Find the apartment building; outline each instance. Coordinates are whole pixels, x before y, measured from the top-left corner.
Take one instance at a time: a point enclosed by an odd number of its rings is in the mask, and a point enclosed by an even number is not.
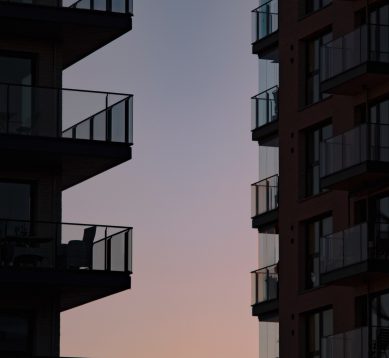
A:
[[[131,285],[132,261],[132,228],[91,224],[61,222],[61,199],[63,191],[131,159],[132,133],[132,95],[62,88],[62,71],[132,29],[132,0],[0,0],[0,146],[1,150],[0,187],[0,281],[2,289],[0,299],[0,357],[60,357],[60,316],[61,312],[128,289]]]
[[[259,165],[260,181],[252,185],[252,224],[259,234],[259,270],[252,272],[253,290],[252,310],[260,323],[260,358],[290,357],[295,358],[379,358],[389,356],[389,120],[389,2],[384,0],[272,0],[261,2],[253,12],[253,54],[258,55],[260,94],[252,98],[253,110],[252,139],[260,145]]]

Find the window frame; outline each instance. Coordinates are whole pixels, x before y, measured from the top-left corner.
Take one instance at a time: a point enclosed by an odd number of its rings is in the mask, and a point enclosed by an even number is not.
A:
[[[309,290],[317,288],[321,286],[320,279],[320,238],[324,236],[333,232],[334,222],[334,218],[332,212],[328,212],[324,214],[309,220],[304,223],[305,239],[305,250],[304,261],[305,265],[304,276],[304,289]],[[317,284],[314,283],[312,279],[312,273],[316,274],[315,273],[315,260],[318,260],[319,264],[319,270],[317,273]],[[330,228],[328,233],[324,232],[323,228],[325,220],[331,220]],[[316,225],[319,224],[318,237],[316,237]],[[311,238],[310,234],[312,231],[314,235]],[[311,251],[311,245],[313,249]],[[318,245],[316,248],[316,244]]]
[[[333,36],[333,32],[331,28],[327,28],[315,36],[305,40],[304,49],[305,53],[304,82],[305,86],[304,97],[304,105],[309,106],[317,103],[329,97],[331,95],[323,94],[320,90],[320,82],[321,63],[320,48],[326,43],[332,40]],[[315,100],[315,90],[319,91],[317,94],[318,98]],[[318,88],[315,87],[315,78],[317,78]],[[317,61],[317,68],[315,68],[315,64]],[[316,47],[316,41],[318,41],[317,48]],[[310,81],[312,81],[312,85],[309,85]],[[312,53],[312,59],[309,58]],[[309,68],[312,67],[312,70]],[[317,58],[315,57],[317,54]]]
[[[321,194],[327,190],[320,189],[320,146],[323,140],[330,138],[333,134],[333,127],[331,119],[328,119],[315,126],[305,130],[305,141],[304,164],[304,173],[305,175],[303,197],[310,197]],[[318,173],[318,190],[316,193],[315,188],[314,179],[315,177],[315,169]],[[318,132],[318,143],[315,143],[315,133]],[[315,148],[317,145],[318,149],[317,158],[315,158]],[[328,135],[324,135],[326,130],[328,130]]]
[[[8,354],[14,356],[18,356],[23,357],[27,354],[29,355],[33,354],[34,344],[34,323],[35,319],[34,315],[32,311],[23,310],[9,309],[0,309],[0,317],[3,313],[3,315],[13,316],[24,319],[26,320],[28,328],[27,340],[26,344],[27,344],[26,350],[16,350],[8,351],[0,349],[0,354]]]
[[[321,357],[322,343],[322,339],[329,336],[333,334],[334,330],[334,311],[332,306],[327,306],[307,313],[305,316],[305,350],[304,354],[305,358],[317,358]],[[310,351],[310,334],[316,335],[316,332],[312,332],[310,325],[310,320],[312,317],[315,324],[315,316],[319,314],[319,341],[318,339],[319,346],[319,350]],[[331,316],[332,326],[331,331],[328,335],[324,335],[324,313],[331,312]],[[312,338],[315,339],[315,337]]]

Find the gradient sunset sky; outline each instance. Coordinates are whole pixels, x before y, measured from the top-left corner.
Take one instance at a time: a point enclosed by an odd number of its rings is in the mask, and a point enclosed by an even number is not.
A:
[[[134,226],[134,269],[132,290],[62,313],[61,354],[67,356],[106,358],[253,358],[258,356],[258,320],[250,315],[250,271],[257,268],[257,233],[250,228],[250,184],[258,179],[258,147],[250,138],[250,97],[258,92],[258,61],[251,53],[251,10],[258,6],[258,0],[134,0],[135,14],[132,31],[69,69],[64,74],[64,87],[134,93],[134,135],[133,160],[64,192],[63,201],[63,221]]]

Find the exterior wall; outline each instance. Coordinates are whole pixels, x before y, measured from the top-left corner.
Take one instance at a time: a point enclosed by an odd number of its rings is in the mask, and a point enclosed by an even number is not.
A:
[[[363,293],[377,291],[389,287],[389,280],[385,277],[352,287],[328,285],[320,288],[304,290],[304,281],[306,240],[304,221],[328,212],[332,212],[335,232],[346,228],[351,224],[353,200],[346,191],[331,191],[307,198],[303,198],[302,191],[304,178],[305,130],[331,117],[333,126],[333,134],[336,135],[354,126],[354,107],[368,100],[389,92],[389,88],[387,84],[375,88],[367,93],[362,93],[355,96],[340,96],[334,95],[322,101],[307,107],[303,106],[304,90],[303,72],[306,65],[304,55],[304,40],[311,38],[325,29],[332,28],[334,39],[349,32],[354,29],[354,12],[366,6],[366,1],[349,1],[333,0],[332,4],[325,8],[301,18],[301,1],[279,1],[280,97],[279,138],[280,144],[280,194],[279,216],[280,238],[280,297],[279,301],[280,331],[280,357],[299,358],[304,357],[304,314],[310,311],[330,306],[334,308],[334,334],[355,328],[355,297]]]
[[[9,299],[3,297],[0,301],[0,310],[12,310],[25,311],[31,314],[33,322],[33,344],[34,354],[45,356],[59,356],[60,326],[60,316],[59,299],[57,293],[49,292],[20,291],[19,288],[14,291],[8,290],[7,295]],[[61,221],[61,189],[60,176],[53,172],[53,168],[41,168],[27,169],[22,166],[17,170],[4,170],[4,167],[0,172],[0,180],[32,182],[34,189],[32,215],[32,220],[55,221]],[[0,53],[26,53],[34,55],[36,69],[34,81],[34,85],[60,87],[62,82],[61,49],[60,44],[50,41],[39,41],[34,39],[10,38],[0,37]],[[55,123],[57,109],[55,105],[51,107],[49,97],[41,94],[42,101],[37,110],[43,113],[39,126],[39,133],[57,133],[59,123]],[[48,244],[53,253],[53,265],[55,244]],[[51,117],[50,113],[56,114]]]
[[[50,291],[37,293],[36,290],[28,290],[24,289],[5,293],[0,300],[0,309],[3,311],[12,311],[25,312],[31,317],[32,321],[33,342],[32,344],[34,354],[38,356],[59,356],[60,326],[60,319],[59,300],[58,295]]]

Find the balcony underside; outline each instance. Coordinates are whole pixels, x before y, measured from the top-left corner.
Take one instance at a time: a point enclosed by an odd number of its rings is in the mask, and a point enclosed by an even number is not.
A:
[[[62,312],[96,300],[118,293],[131,288],[131,278],[128,273],[120,272],[112,272],[81,270],[72,271],[43,269],[26,269],[0,268],[0,284],[3,290],[9,294],[14,291],[21,291],[25,292],[30,290],[36,292],[42,290],[60,294],[60,306]]]
[[[252,228],[255,228],[259,230],[264,229],[273,225],[278,221],[278,209],[275,209],[262,214],[260,214],[252,218]]]
[[[63,69],[68,67],[119,37],[132,29],[132,20],[130,14],[123,14],[101,11],[84,10],[64,7],[51,7],[23,4],[16,4],[0,2],[0,30],[3,36],[21,36],[32,39],[36,38],[40,39],[55,40],[60,42],[63,55]]]
[[[389,79],[389,64],[376,62],[367,62],[344,72],[334,77],[324,81],[321,84],[321,91],[325,93],[341,95],[355,95],[362,92],[365,89],[371,88],[380,84],[387,82]]]
[[[258,40],[252,44],[252,53],[258,55],[258,57],[262,59],[266,59],[267,57],[278,45],[279,32],[277,31],[273,33],[259,40]]]
[[[334,173],[321,178],[320,183],[323,189],[351,191],[362,191],[374,189],[382,185],[387,185],[389,178],[389,162],[372,161],[368,161]]]
[[[377,260],[372,259],[366,261],[335,270],[327,273],[321,274],[321,284],[332,284],[342,286],[354,286],[372,280],[380,279],[384,278],[389,279],[389,260]]]
[[[128,144],[82,140],[77,140],[65,138],[58,138],[34,137],[19,135],[0,135],[0,143],[2,170],[21,171],[25,172],[29,170],[37,171],[39,168],[43,173],[56,174],[61,177],[61,188],[63,190],[80,183],[131,159],[131,148]]]
[[[252,315],[258,317],[259,321],[270,322],[278,322],[278,309],[279,303],[278,299],[274,299],[274,300],[265,301],[265,302],[258,303],[252,306]]]
[[[253,141],[257,141],[259,145],[265,145],[270,142],[273,142],[276,137],[277,139],[278,133],[278,121],[274,121],[263,126],[257,128],[252,131],[252,139]]]

